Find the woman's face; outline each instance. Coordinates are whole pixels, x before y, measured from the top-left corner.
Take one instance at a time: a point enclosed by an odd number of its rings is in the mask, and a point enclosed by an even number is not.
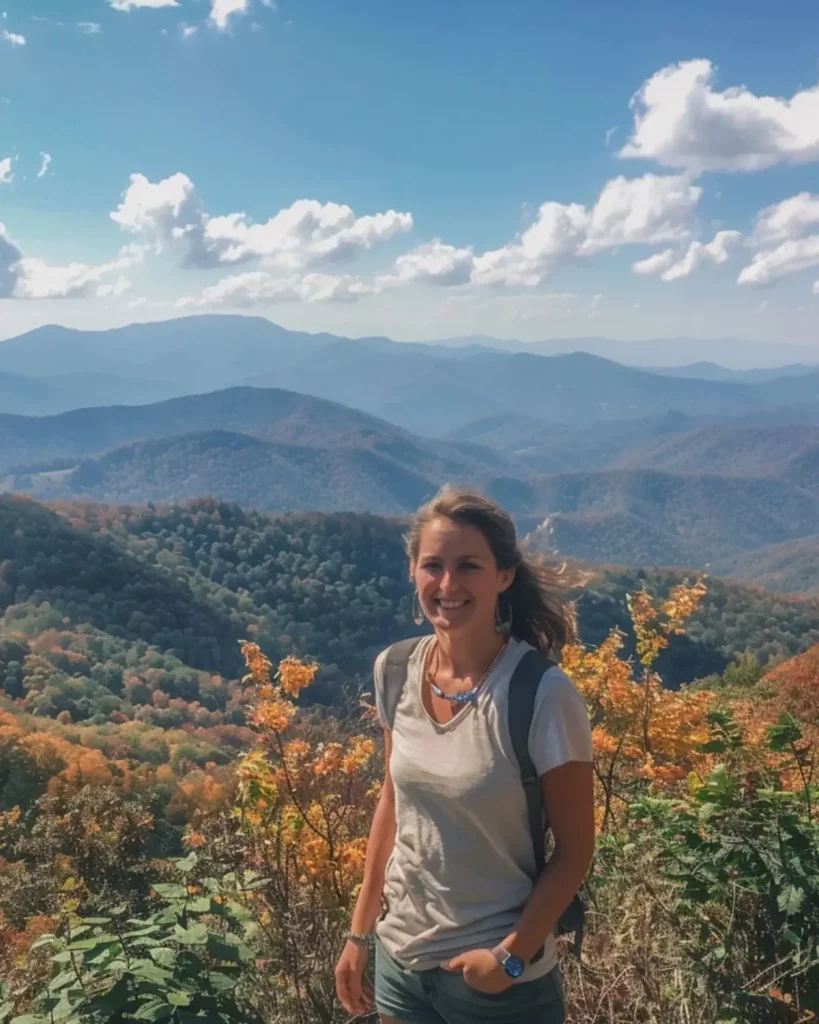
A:
[[[481,532],[474,527],[460,525],[440,516],[423,527],[420,538],[418,556],[412,567],[412,574],[425,615],[436,630],[455,633],[494,629],[497,596],[510,585],[514,576],[514,570],[499,570],[490,546]]]

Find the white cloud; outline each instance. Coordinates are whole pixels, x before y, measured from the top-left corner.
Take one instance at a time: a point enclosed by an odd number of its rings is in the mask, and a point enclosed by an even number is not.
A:
[[[11,157],[0,160],[0,185],[10,183],[13,181],[14,175],[12,169],[12,159]]]
[[[742,237],[739,231],[719,231],[710,243],[695,241],[691,242],[686,252],[679,258],[673,249],[667,249],[648,258],[633,264],[632,269],[637,273],[643,275],[659,275],[662,281],[669,282],[688,277],[699,268],[707,264],[722,265],[729,259],[730,249],[738,244]]]
[[[82,33],[88,35],[97,35],[102,34],[102,27],[100,23],[92,22],[78,22],[77,26]]]
[[[819,227],[819,196],[803,192],[764,209],[757,215],[752,241],[758,247],[751,263],[741,271],[737,282],[742,285],[761,286],[768,285],[782,278],[819,265],[819,234],[810,235],[806,233]]]
[[[813,294],[819,295],[819,280],[818,280],[814,282],[812,292],[813,290]]]
[[[4,225],[0,224],[0,298],[21,299],[46,299],[85,295],[107,275],[127,268],[141,261],[144,252],[139,246],[125,246],[115,260],[105,264],[95,265],[76,263],[60,266],[54,266],[37,257],[26,257],[18,245],[8,238]]]
[[[377,280],[380,288],[419,282],[425,282],[445,286],[455,286],[468,283],[472,274],[474,263],[474,257],[472,251],[466,248],[457,248],[437,240],[422,245],[398,258],[392,275],[384,275]]]
[[[588,319],[597,319],[601,314],[601,305],[603,298],[602,292],[594,295],[589,304],[588,311]]]
[[[97,297],[120,297],[133,287],[133,282],[121,274],[114,283],[108,283],[100,285],[96,290]]]
[[[810,228],[819,224],[819,196],[803,192],[764,209],[757,216],[753,240],[761,245],[800,237]]]
[[[4,223],[0,223],[0,298],[9,298],[13,296],[18,278],[18,265],[23,254],[19,247],[7,237]]]
[[[180,6],[178,0],[108,0],[111,7],[115,10],[127,13],[135,9],[145,8],[154,9],[174,7]]]
[[[40,152],[41,160],[41,165],[36,178],[42,178],[45,176],[52,161],[52,156],[46,152]]]
[[[237,15],[246,13],[249,7],[249,0],[212,0],[212,6],[209,20],[221,31],[225,31],[229,26],[230,19]]]
[[[583,247],[585,252],[593,252],[626,244],[649,244],[686,239],[690,234],[688,220],[702,193],[702,189],[691,184],[687,177],[647,174],[637,179],[616,178],[606,184],[590,214],[587,238]]]
[[[797,92],[789,99],[756,95],[744,86],[729,88],[721,92],[713,89],[714,67],[710,60],[699,59],[665,67],[646,81],[633,100],[635,115],[632,136],[620,152],[620,157],[653,159],[668,167],[683,168],[697,174],[707,171],[755,171],[783,163],[804,163],[819,160],[819,86]]]
[[[189,38],[197,34],[198,29],[197,26],[185,24],[183,23],[180,27],[180,31],[183,39]]]
[[[167,179],[153,184],[141,174],[134,175],[119,207],[110,216],[124,229],[142,236],[148,245],[159,252],[173,250],[181,252],[183,267],[211,267],[259,259],[289,271],[302,270],[347,259],[357,251],[370,249],[413,227],[411,214],[393,211],[357,217],[349,206],[332,203],[322,204],[315,200],[298,200],[264,223],[252,223],[244,212],[212,217],[207,213],[190,179],[185,174],[178,173]]]
[[[557,265],[607,250],[629,244],[656,244],[686,240],[690,235],[689,219],[702,194],[702,189],[692,185],[686,176],[647,174],[634,180],[620,176],[606,183],[593,207],[588,209],[580,204],[543,203],[534,223],[514,242],[475,258],[473,280],[477,283],[527,287],[539,285]]]
[[[24,36],[10,32],[4,29],[0,33],[0,37],[15,47],[26,45],[26,40]]]
[[[741,271],[738,280],[739,285],[763,286],[770,284],[788,275],[819,266],[819,235],[814,235],[803,238],[787,240],[775,248],[760,251],[754,255],[752,262]]]
[[[320,273],[312,273],[302,276],[276,277],[264,271],[254,271],[227,277],[212,286],[205,288],[198,298],[183,298],[177,304],[178,309],[196,306],[220,306],[243,307],[290,301],[303,302],[352,301],[372,291],[372,287],[351,275],[331,275]]]
[[[116,259],[108,263],[97,265],[74,263],[66,265],[51,265],[42,259],[31,257],[22,257],[16,265],[17,278],[12,297],[22,299],[43,299],[79,297],[89,294],[94,286],[109,274],[128,268],[142,259],[142,251],[137,247],[129,246],[122,249]]]
[[[632,269],[635,273],[647,276],[654,275],[658,275],[666,271],[675,262],[676,254],[674,249],[670,248],[632,264]]]

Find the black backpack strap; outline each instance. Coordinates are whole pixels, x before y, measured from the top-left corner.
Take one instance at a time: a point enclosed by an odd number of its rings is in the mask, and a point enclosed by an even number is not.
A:
[[[383,670],[383,707],[390,729],[393,725],[396,711],[406,680],[409,661],[412,655],[424,637],[414,637],[397,643],[388,648],[385,658]]]
[[[536,649],[526,653],[517,665],[509,684],[508,709],[508,726],[513,749],[519,768],[526,801],[527,813],[535,860],[535,879],[539,876],[546,866],[545,847],[546,834],[550,826],[543,802],[540,781],[529,751],[529,738],[538,688],[545,673],[556,664]],[[564,912],[555,928],[555,934],[574,933],[573,952],[580,957],[583,936],[584,908],[579,895],[575,895],[571,903]],[[542,957],[544,951],[542,947],[532,959],[533,964]]]
[[[549,826],[544,808],[538,775],[529,751],[529,738],[534,712],[534,706],[538,688],[545,672],[555,664],[535,649],[525,654],[514,671],[509,686],[508,724],[513,750],[520,769],[521,779],[525,794],[528,818],[535,858],[535,877],[539,877],[545,866],[545,836]]]

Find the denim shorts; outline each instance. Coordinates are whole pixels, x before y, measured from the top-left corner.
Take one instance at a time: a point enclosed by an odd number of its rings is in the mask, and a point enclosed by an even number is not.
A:
[[[502,993],[489,994],[478,991],[467,985],[460,973],[452,973],[439,968],[423,971],[408,970],[391,958],[381,943],[377,941],[375,953],[375,993],[378,1012],[406,1024],[479,1024],[484,1021],[501,1024],[562,1024],[565,1020],[561,969],[556,966],[550,973],[532,981],[516,983]]]

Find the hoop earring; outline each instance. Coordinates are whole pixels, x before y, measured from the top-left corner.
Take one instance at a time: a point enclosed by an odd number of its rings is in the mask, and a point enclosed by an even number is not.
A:
[[[422,625],[426,619],[420,602],[420,598],[417,590],[413,593],[412,608],[413,619],[416,625]]]
[[[498,595],[495,611],[495,628],[497,633],[504,633],[511,635],[513,620],[513,612],[511,602],[507,597],[506,599],[507,611],[505,617],[501,611],[501,602],[503,595]]]

